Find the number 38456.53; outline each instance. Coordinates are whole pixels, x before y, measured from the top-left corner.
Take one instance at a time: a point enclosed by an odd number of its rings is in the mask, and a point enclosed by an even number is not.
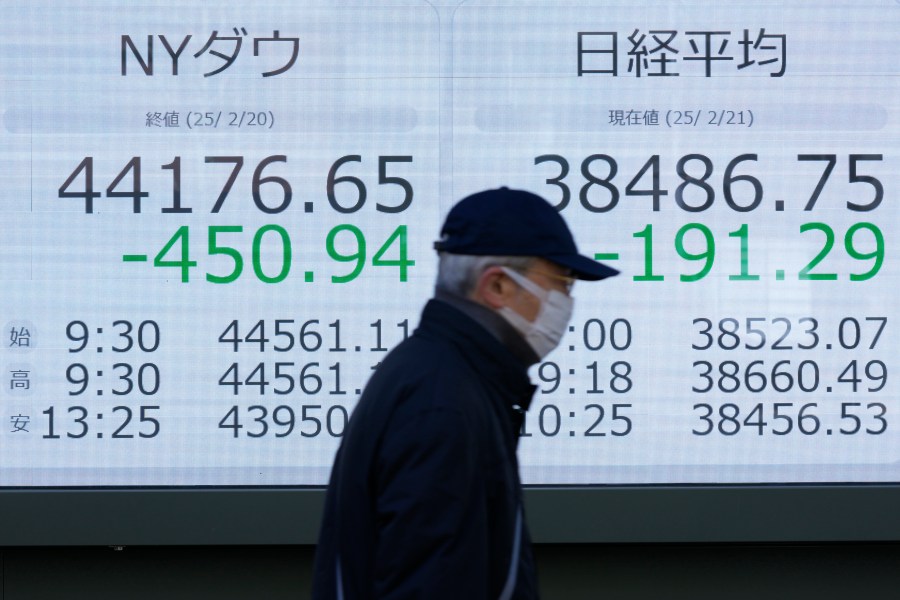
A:
[[[827,413],[821,409],[818,402],[803,403],[782,402],[769,404],[758,403],[746,409],[734,403],[724,403],[718,406],[706,403],[698,403],[693,406],[698,422],[692,433],[698,436],[714,434],[733,436],[743,433],[754,432],[759,436],[767,434],[782,436],[793,434],[808,436],[849,436],[862,434],[873,435],[883,434],[888,429],[887,408],[883,403],[842,402]]]

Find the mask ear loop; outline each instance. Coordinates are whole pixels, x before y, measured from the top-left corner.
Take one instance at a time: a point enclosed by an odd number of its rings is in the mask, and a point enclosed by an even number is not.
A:
[[[543,302],[546,301],[549,294],[549,291],[543,288],[520,273],[513,270],[507,267],[501,266],[502,271],[522,288],[524,289]]]

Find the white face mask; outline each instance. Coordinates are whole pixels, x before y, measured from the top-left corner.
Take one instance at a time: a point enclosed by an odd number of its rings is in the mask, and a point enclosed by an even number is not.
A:
[[[541,301],[541,306],[534,321],[530,321],[506,305],[497,311],[518,331],[522,334],[527,342],[541,359],[551,352],[559,343],[566,330],[574,308],[574,298],[556,290],[546,290],[523,275],[505,267],[501,267],[504,272],[520,286]]]

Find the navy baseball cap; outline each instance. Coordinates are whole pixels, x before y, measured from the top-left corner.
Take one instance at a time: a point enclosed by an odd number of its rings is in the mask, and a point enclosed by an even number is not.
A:
[[[459,201],[450,211],[441,230],[441,239],[434,244],[436,250],[453,254],[475,255],[522,256],[539,257],[571,270],[576,278],[584,280],[600,280],[616,275],[619,271],[578,253],[571,231],[556,209],[541,197],[530,192],[502,187],[473,194]]]

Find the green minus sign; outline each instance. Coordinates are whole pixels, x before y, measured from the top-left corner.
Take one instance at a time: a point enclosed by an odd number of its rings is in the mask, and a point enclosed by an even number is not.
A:
[[[619,260],[619,253],[597,253],[593,256],[595,260]]]
[[[122,259],[125,262],[147,262],[147,255],[123,255]]]

